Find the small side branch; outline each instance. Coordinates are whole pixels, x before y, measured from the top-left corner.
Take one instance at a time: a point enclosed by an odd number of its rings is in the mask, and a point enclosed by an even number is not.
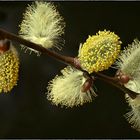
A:
[[[115,77],[110,77],[105,75],[101,73],[95,73],[92,75],[96,76],[96,79],[99,79],[108,83],[111,85],[112,85],[118,88],[125,93],[126,93],[133,99],[134,99],[140,94],[135,92],[134,92],[124,87],[123,85],[119,84],[119,82],[117,78]]]

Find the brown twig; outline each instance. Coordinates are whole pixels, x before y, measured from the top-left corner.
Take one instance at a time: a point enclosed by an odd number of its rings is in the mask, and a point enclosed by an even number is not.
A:
[[[0,29],[0,37],[1,39],[5,39],[5,38],[9,39],[13,41],[15,41],[28,47],[38,51],[42,53],[46,53],[47,55],[52,57],[58,60],[63,62],[64,63],[73,65],[74,63],[74,58],[72,57],[65,56],[57,53],[53,51],[51,51],[45,48],[40,45],[34,43],[22,38],[21,37],[14,34],[6,31],[2,29]]]
[[[96,73],[92,74],[97,77],[96,78],[106,82],[118,88],[125,93],[126,93],[133,99],[134,99],[140,94],[135,92],[134,92],[124,87],[123,85],[119,84],[119,80],[115,77],[110,77],[105,75],[101,73]]]
[[[63,63],[71,65],[76,68],[84,72],[85,72],[80,66],[80,64],[77,58],[75,58],[67,56],[62,55],[52,51],[45,48],[40,45],[34,43],[22,38],[21,37],[14,34],[6,31],[2,29],[0,29],[0,39],[9,39],[13,41],[15,41],[28,47],[36,50],[42,53],[46,53],[48,55],[54,58],[59,61],[63,62]],[[135,97],[139,94],[137,93],[136,93],[130,90],[119,84],[118,79],[114,77],[110,77],[100,73],[93,73],[93,75],[97,78],[106,82],[120,89],[125,93],[129,94],[129,95],[132,99],[137,98]]]

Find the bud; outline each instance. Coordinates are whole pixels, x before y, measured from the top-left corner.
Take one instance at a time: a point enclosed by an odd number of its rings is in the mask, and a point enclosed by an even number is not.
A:
[[[120,51],[120,47],[121,41],[119,41],[119,37],[115,34],[113,32],[107,31],[99,31],[96,35],[90,36],[89,37],[86,41],[81,48],[79,52],[79,58],[82,68],[90,73],[95,72],[102,71],[109,68],[114,62],[116,59]]]
[[[63,19],[60,15],[56,10],[55,6],[51,3],[47,2],[37,2],[37,1],[30,6],[28,6],[26,11],[24,14],[23,20],[20,26],[20,33],[19,31],[20,36],[37,44],[39,44],[43,46],[41,47],[50,48],[55,47],[59,48],[59,46],[62,40],[60,36],[63,34],[64,34],[64,27],[65,25]],[[35,50],[30,48],[31,51],[38,52]],[[26,48],[25,46],[22,48]]]
[[[70,66],[68,66],[61,71],[62,75],[61,76],[57,76],[49,83],[48,90],[48,94],[47,96],[48,100],[51,100],[53,104],[58,105],[69,107],[79,106],[82,105],[87,102],[91,102],[94,96],[95,98],[96,94],[92,88],[91,81],[85,77],[83,76],[83,72],[80,71]]]
[[[12,44],[4,41],[0,41],[0,92],[4,92],[6,93],[12,90],[15,85],[17,85],[18,76],[19,68],[19,60],[18,55],[16,50]],[[9,43],[9,47],[8,45]]]

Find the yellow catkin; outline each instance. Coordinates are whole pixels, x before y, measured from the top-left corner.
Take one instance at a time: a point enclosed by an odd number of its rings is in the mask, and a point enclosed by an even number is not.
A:
[[[116,59],[120,51],[121,47],[121,41],[119,41],[120,38],[113,32],[108,31],[104,30],[106,31],[99,31],[96,35],[90,36],[89,37],[86,41],[81,48],[79,52],[79,58],[82,68],[89,72],[90,73],[95,72],[102,71],[109,68],[114,62]]]
[[[0,92],[6,92],[4,93],[11,91],[14,86],[17,85],[18,76],[19,68],[19,59],[16,51],[13,47],[12,49],[10,49],[7,51],[1,54],[0,55]]]

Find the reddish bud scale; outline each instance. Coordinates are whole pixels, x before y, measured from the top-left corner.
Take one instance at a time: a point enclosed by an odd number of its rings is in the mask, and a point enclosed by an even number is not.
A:
[[[130,79],[130,76],[129,76],[125,74],[120,70],[116,73],[116,77],[118,78],[120,84],[127,84]]]
[[[76,56],[74,59],[74,64],[76,68],[80,69],[81,67],[80,61]]]
[[[93,79],[92,78],[88,78],[83,85],[81,91],[83,92],[87,92],[91,87],[93,83]]]
[[[125,75],[122,75],[120,79],[122,79],[120,81],[125,84],[128,83],[129,79],[130,80],[129,76]]]
[[[9,51],[10,45],[10,41],[6,39],[4,40],[0,40],[0,53],[3,53],[7,51],[8,49]]]

